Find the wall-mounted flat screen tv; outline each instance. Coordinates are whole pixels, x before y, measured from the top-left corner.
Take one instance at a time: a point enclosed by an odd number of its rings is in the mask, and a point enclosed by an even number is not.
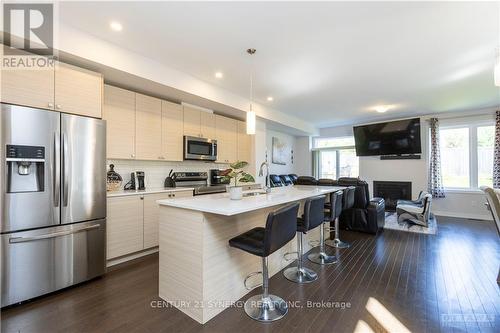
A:
[[[420,118],[414,118],[412,119],[401,120],[353,127],[354,133],[356,152],[357,156],[401,155],[412,154],[421,154]]]

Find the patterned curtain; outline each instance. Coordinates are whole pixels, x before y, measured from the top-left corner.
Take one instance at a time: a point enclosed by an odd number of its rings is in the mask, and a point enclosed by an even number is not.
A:
[[[440,147],[439,136],[439,124],[437,118],[430,118],[430,159],[429,168],[428,187],[428,191],[432,196],[434,198],[444,198],[445,194],[442,182],[441,167]]]
[[[500,111],[496,111],[495,135],[494,152],[493,175],[493,188],[499,189],[500,187]]]

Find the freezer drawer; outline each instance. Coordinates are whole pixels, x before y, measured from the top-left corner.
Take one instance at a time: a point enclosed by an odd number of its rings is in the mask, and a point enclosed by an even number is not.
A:
[[[1,235],[2,255],[2,303],[2,307],[48,293],[95,277],[105,273],[105,246],[106,234],[105,229],[106,225],[104,219],[94,221],[55,227],[44,228],[35,230]]]

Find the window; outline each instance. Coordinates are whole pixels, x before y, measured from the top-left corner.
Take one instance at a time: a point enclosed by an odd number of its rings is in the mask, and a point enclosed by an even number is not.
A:
[[[478,174],[478,186],[493,186],[493,179],[492,175],[494,154],[495,128],[494,126],[481,126],[477,128],[477,152]]]
[[[493,159],[494,139],[494,126],[482,123],[472,124],[453,126],[441,126],[440,132],[441,167],[442,167],[443,184],[445,188],[468,189],[470,188],[475,189],[484,185],[492,186]]]
[[[315,176],[318,178],[338,179],[340,177],[359,177],[359,160],[355,153],[354,144],[354,137],[350,136],[348,137],[326,138],[314,138],[315,158]]]
[[[444,129],[440,130],[441,167],[442,167],[443,184],[445,187],[464,188],[470,188],[469,151],[469,128],[454,128],[452,129]]]

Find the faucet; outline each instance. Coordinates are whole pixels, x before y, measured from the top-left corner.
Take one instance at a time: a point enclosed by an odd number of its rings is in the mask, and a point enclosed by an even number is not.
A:
[[[266,160],[260,166],[259,172],[259,176],[262,177],[263,175],[263,169],[264,165],[266,168],[266,172],[264,190],[267,192],[265,193],[269,193],[271,192],[271,188],[269,182],[269,165]]]

